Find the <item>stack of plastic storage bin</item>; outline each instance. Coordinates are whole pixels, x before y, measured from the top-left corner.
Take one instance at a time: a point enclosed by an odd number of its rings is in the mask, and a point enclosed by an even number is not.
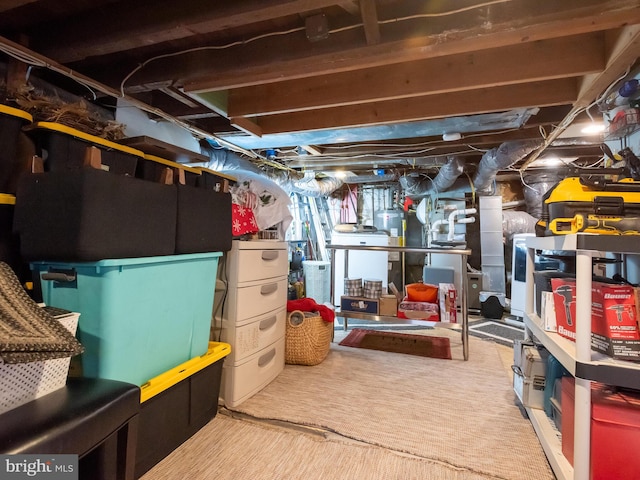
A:
[[[164,439],[163,447],[146,452],[136,468],[143,473],[216,415],[223,357],[231,350],[227,344],[209,342],[210,328],[218,261],[222,251],[197,229],[193,229],[194,241],[186,234],[181,237],[180,210],[181,187],[151,178],[136,178],[147,159],[143,152],[55,124],[37,124],[31,132],[44,159],[44,173],[23,175],[18,187],[14,228],[20,235],[22,256],[31,261],[31,269],[39,276],[44,303],[81,313],[77,337],[86,349],[73,369],[75,375],[121,380],[143,387],[141,420],[139,430],[139,450],[145,452],[144,438]],[[199,172],[183,168],[192,177],[192,190],[196,190],[195,179]],[[154,393],[144,393],[150,384]]]
[[[18,238],[12,231],[15,203],[15,195],[17,180],[22,172],[28,168],[27,159],[21,158],[18,145],[23,126],[32,124],[32,116],[27,112],[5,105],[0,105],[0,260],[8,264],[14,271],[23,283],[28,279],[28,265],[22,261],[20,256]]]

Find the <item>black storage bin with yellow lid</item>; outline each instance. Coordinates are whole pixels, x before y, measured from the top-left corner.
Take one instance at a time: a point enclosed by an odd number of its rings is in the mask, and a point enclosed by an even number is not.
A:
[[[175,249],[177,198],[175,186],[158,184],[122,175],[115,175],[92,168],[22,175],[18,186],[14,225],[14,230],[20,235],[20,247],[23,258],[33,260],[95,261],[112,258],[132,258],[174,254]]]
[[[29,280],[30,276],[30,270],[27,262],[22,261],[20,253],[18,236],[12,232],[12,228],[13,222],[16,197],[10,194],[0,194],[0,261],[8,264],[16,274],[22,283]]]
[[[208,351],[203,355],[192,359],[150,380],[141,387],[141,407],[137,442],[135,479],[141,476],[204,426],[217,415],[223,363],[224,359],[231,351],[230,344],[219,342],[209,342]]]
[[[19,137],[22,127],[32,122],[32,116],[27,112],[5,105],[0,105],[0,192],[10,193],[10,187],[14,182],[15,177],[19,174],[21,163],[18,154]]]
[[[176,184],[180,184],[179,177],[184,175],[184,185],[196,186],[200,172],[195,168],[165,159],[154,155],[144,154],[144,159],[138,163],[136,170],[136,177],[160,183],[166,183],[163,176],[168,168],[171,172],[172,176],[172,183]]]
[[[27,131],[35,140],[39,155],[44,159],[44,169],[51,172],[60,171],[77,170],[84,166],[88,148],[93,147],[99,149],[102,169],[116,174],[134,176],[138,162],[142,160],[144,153],[138,150],[97,136],[88,134],[62,124],[51,122],[37,122]]]
[[[197,180],[197,186],[201,188],[212,189],[219,192],[228,192],[229,188],[237,183],[237,179],[232,176],[218,172],[202,167],[195,167],[200,171],[200,175]]]
[[[211,189],[198,188],[187,185],[177,185],[178,208],[176,230],[176,254],[230,251],[232,244],[232,220],[231,193],[217,192]]]

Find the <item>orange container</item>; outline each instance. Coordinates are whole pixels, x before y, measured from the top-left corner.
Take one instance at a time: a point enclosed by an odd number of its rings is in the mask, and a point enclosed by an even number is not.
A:
[[[438,286],[430,284],[422,283],[420,282],[406,285],[406,290],[407,296],[409,301],[420,302],[438,303]]]

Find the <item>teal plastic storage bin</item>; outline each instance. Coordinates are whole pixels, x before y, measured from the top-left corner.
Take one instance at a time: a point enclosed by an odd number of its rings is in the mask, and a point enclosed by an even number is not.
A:
[[[217,265],[221,252],[205,253],[123,259],[111,259],[88,263],[34,262],[31,267],[41,278],[43,299],[46,304],[81,313],[77,335],[86,350],[81,356],[82,376],[113,379],[141,385],[156,376],[182,363],[207,352],[216,279]]]

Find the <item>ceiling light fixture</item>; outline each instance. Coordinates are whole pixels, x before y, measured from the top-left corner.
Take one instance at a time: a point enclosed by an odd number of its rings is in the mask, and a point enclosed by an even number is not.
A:
[[[593,134],[597,134],[601,133],[605,130],[605,126],[604,123],[598,122],[594,122],[587,125],[581,129],[581,132],[588,135]]]
[[[456,141],[462,139],[462,134],[458,132],[455,132],[451,133],[444,133],[442,137],[444,141]]]

